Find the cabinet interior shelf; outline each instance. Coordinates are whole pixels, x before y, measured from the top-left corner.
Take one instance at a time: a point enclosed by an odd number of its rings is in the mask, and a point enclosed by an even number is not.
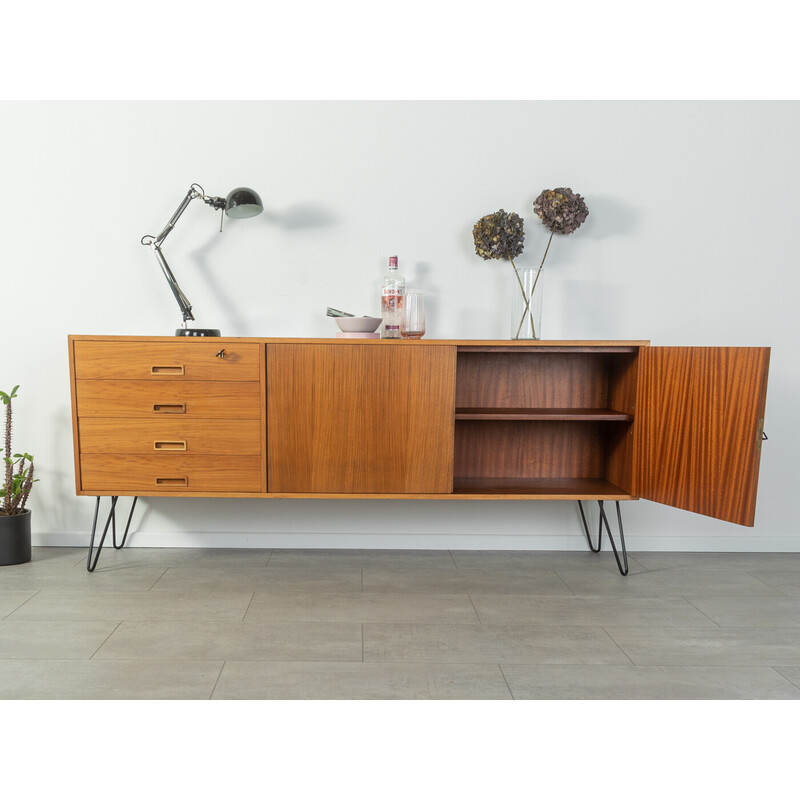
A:
[[[475,478],[455,477],[453,491],[454,495],[499,495],[512,496],[516,495],[539,496],[543,499],[599,499],[612,500],[635,499],[632,495],[606,480],[591,478],[542,478],[538,479],[524,478],[481,477]]]
[[[455,420],[465,420],[556,421],[601,421],[628,422],[634,419],[634,415],[603,408],[478,408],[458,407],[455,412]]]

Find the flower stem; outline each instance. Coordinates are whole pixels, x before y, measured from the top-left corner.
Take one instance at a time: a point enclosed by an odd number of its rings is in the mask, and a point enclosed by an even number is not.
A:
[[[551,232],[545,252],[539,269],[541,270],[543,267],[554,234],[554,230],[551,230]]]
[[[520,333],[525,321],[526,313],[530,318],[532,337],[536,339],[535,325],[530,306],[530,301],[533,295],[533,289],[529,298],[526,293],[522,282],[512,259],[509,257],[516,278],[519,284],[525,305],[517,331],[514,338],[519,338]],[[534,288],[538,277],[538,272],[537,277],[534,283]]]

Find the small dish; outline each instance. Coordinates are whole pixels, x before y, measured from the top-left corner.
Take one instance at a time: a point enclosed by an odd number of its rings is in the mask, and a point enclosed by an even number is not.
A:
[[[370,333],[375,332],[382,322],[381,318],[364,316],[362,317],[336,317],[335,320],[341,331],[346,332],[357,332]]]

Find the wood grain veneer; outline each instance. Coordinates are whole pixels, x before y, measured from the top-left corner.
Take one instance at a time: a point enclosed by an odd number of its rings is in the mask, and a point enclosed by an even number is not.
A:
[[[575,422],[462,421],[456,424],[454,468],[456,482],[464,478],[512,478],[516,479],[563,478],[604,478],[604,441],[608,427],[605,423]]]
[[[636,491],[641,497],[743,525],[753,526],[761,444],[760,427],[764,414],[769,356],[769,348],[681,348],[657,347],[643,349],[641,353],[637,408],[636,465]]]
[[[609,371],[608,360],[617,357],[599,353],[523,352],[459,352],[456,389],[456,407],[489,408],[609,408]]]
[[[174,496],[409,499],[633,499],[640,496],[741,524],[753,524],[769,353],[768,348],[652,348],[647,341],[536,341],[271,339],[70,336],[69,345],[77,494],[125,494]]]
[[[267,344],[269,492],[414,493],[452,492],[455,361],[455,347],[354,347],[339,343],[331,344]]]
[[[462,495],[479,495],[486,498],[499,497],[530,497],[535,496],[541,499],[604,500],[627,500],[636,498],[617,486],[603,479],[581,478],[569,478],[565,479],[547,478],[531,479],[527,478],[454,478],[454,493]]]
[[[629,421],[633,420],[633,415],[608,409],[584,408],[580,409],[566,408],[546,408],[542,409],[516,408],[456,408],[455,420],[490,420],[569,421]]]
[[[98,418],[85,417],[80,420],[81,451],[85,454],[93,453],[136,454],[148,455],[157,452],[181,451],[193,455],[259,455],[262,451],[261,424],[260,419],[244,420],[195,419],[179,418],[140,419]]]
[[[257,343],[235,343],[203,340],[193,341],[174,339],[170,342],[138,341],[78,341],[74,342],[76,379],[123,379],[231,381],[258,381],[260,377],[261,349]],[[216,356],[221,350],[225,352],[223,358]]]
[[[107,454],[82,454],[82,488],[84,492],[110,492],[114,494],[135,493],[145,495],[156,495],[168,492],[257,492],[262,490],[262,460],[260,456],[223,456],[189,455],[182,453],[158,453],[153,455]]]
[[[77,380],[76,385],[76,397],[78,417],[143,417],[151,419],[167,416],[182,416],[190,418],[260,419],[262,411],[260,386],[258,382],[149,380]]]

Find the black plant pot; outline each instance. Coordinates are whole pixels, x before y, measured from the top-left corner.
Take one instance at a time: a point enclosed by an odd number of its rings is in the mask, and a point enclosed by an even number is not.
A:
[[[25,563],[31,560],[31,512],[28,508],[21,514],[6,516],[0,515],[0,566],[19,564]]]

